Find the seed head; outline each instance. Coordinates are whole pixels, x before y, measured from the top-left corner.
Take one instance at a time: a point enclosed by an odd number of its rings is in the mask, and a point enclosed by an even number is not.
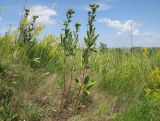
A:
[[[25,9],[25,12],[28,13],[31,11],[29,9]]]
[[[98,4],[91,4],[89,5],[91,9],[95,11],[99,6]]]
[[[67,14],[71,16],[71,15],[75,13],[76,12],[72,9],[69,9],[67,12]]]
[[[37,16],[33,16],[33,20],[36,21],[36,19],[40,18]]]
[[[80,28],[81,24],[77,22],[75,25],[76,31],[77,33],[79,30],[79,26]]]
[[[81,24],[77,22],[75,25],[76,27],[80,27],[81,25]]]

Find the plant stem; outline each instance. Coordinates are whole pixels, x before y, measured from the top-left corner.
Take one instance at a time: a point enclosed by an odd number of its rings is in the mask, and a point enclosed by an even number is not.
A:
[[[69,92],[70,92],[73,80],[73,78],[74,72],[72,71],[70,76],[71,76],[70,84],[69,87],[67,95],[67,97]]]
[[[86,66],[84,65],[82,73],[82,78],[80,87],[78,93],[77,97],[79,98],[82,88],[83,83],[86,75],[86,70],[87,72]]]
[[[60,106],[61,110],[64,108],[64,99],[66,87],[66,78],[65,65],[66,61],[64,57],[64,61],[63,72],[63,76],[64,82],[62,95],[61,104]]]

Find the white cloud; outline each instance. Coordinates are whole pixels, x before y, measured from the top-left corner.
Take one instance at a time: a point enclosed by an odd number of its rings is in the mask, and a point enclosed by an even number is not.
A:
[[[30,19],[32,15],[33,17],[35,15],[40,17],[38,18],[36,23],[39,24],[46,25],[55,24],[55,20],[52,19],[52,17],[57,15],[57,12],[55,10],[48,7],[44,5],[34,5],[36,6],[32,6],[30,9]]]
[[[13,33],[14,32],[17,30],[17,27],[12,25],[3,25],[5,26],[1,26],[0,33],[1,34],[3,35],[4,34],[7,32]]]
[[[154,32],[146,32],[142,33],[142,36],[144,36],[148,38],[148,37],[153,39],[158,40],[159,39],[160,41],[160,33]]]
[[[142,32],[144,33],[140,33],[139,36],[135,37],[134,40],[134,44],[135,46],[150,47],[160,47],[160,33],[158,32]]]
[[[132,29],[133,35],[138,35],[139,33],[139,28],[137,28],[141,25],[139,24],[133,20],[129,20],[122,22],[118,20],[113,20],[106,18],[102,18],[104,19],[99,19],[98,22],[103,23],[112,28],[116,29],[118,31],[117,34],[119,35],[129,32],[131,32],[131,27]],[[132,24],[132,28],[131,26]]]

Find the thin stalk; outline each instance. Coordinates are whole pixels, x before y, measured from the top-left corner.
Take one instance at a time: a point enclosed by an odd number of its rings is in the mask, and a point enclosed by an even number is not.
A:
[[[60,108],[63,109],[64,107],[64,99],[66,87],[66,70],[65,72],[66,59],[64,57],[64,61],[63,72],[63,80],[64,78],[63,89],[62,96]]]
[[[77,97],[78,97],[79,99],[80,95],[82,88],[83,83],[86,75],[86,72],[87,70],[85,65],[82,72],[82,78],[80,87],[78,93]]]
[[[67,95],[68,95],[71,89],[72,84],[73,80],[74,73],[72,69],[72,71],[70,76],[71,78],[68,91]]]

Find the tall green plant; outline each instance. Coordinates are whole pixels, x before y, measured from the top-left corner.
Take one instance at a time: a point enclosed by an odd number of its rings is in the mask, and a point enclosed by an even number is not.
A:
[[[25,9],[23,18],[22,19],[19,24],[18,32],[18,36],[15,42],[17,47],[17,51],[15,53],[17,54],[18,53],[19,58],[23,59],[23,62],[27,62],[32,63],[33,59],[32,56],[33,58],[34,52],[33,54],[33,49],[36,43],[39,43],[35,40],[37,40],[36,37],[40,32],[43,28],[43,26],[37,26],[36,24],[36,20],[40,17],[36,16],[32,16],[31,19],[29,15],[30,11],[29,9]]]
[[[72,29],[69,28],[69,26],[72,21],[71,18],[72,20],[72,16],[75,12],[73,11],[75,10],[69,9],[66,14],[66,18],[67,17],[65,21],[64,19],[64,29],[62,29],[64,32],[64,36],[62,33],[61,36],[61,41],[60,45],[63,51],[63,89],[61,103],[61,108],[63,108],[64,104],[64,100],[66,88],[66,61],[69,56],[73,56],[75,55],[75,51],[77,46],[79,36],[78,38],[78,34],[79,28],[81,25],[78,23],[76,23],[75,26],[76,30],[74,32],[70,30]]]
[[[96,15],[96,11],[99,6],[100,5],[95,4],[91,4],[89,5],[91,9],[88,13],[88,25],[87,36],[85,37],[84,38],[85,47],[83,53],[82,57],[83,59],[83,66],[82,77],[81,82],[77,80],[75,81],[79,83],[80,83],[80,87],[78,93],[78,98],[80,95],[82,90],[83,90],[83,94],[88,95],[91,93],[89,91],[90,89],[94,84],[94,82],[90,80],[89,81],[89,76],[87,74],[87,70],[89,67],[89,58],[92,52],[96,52],[95,46],[96,44],[97,39],[99,35],[95,33],[96,28],[94,26],[94,22],[96,21],[95,19]]]
[[[39,16],[33,16],[31,22],[28,21],[29,17],[29,13],[30,11],[29,9],[25,9],[24,17],[21,21],[19,25],[19,34],[18,41],[21,45],[25,46],[29,46],[31,43],[31,42],[35,40],[34,35],[35,27],[36,29],[35,23],[38,17]]]

